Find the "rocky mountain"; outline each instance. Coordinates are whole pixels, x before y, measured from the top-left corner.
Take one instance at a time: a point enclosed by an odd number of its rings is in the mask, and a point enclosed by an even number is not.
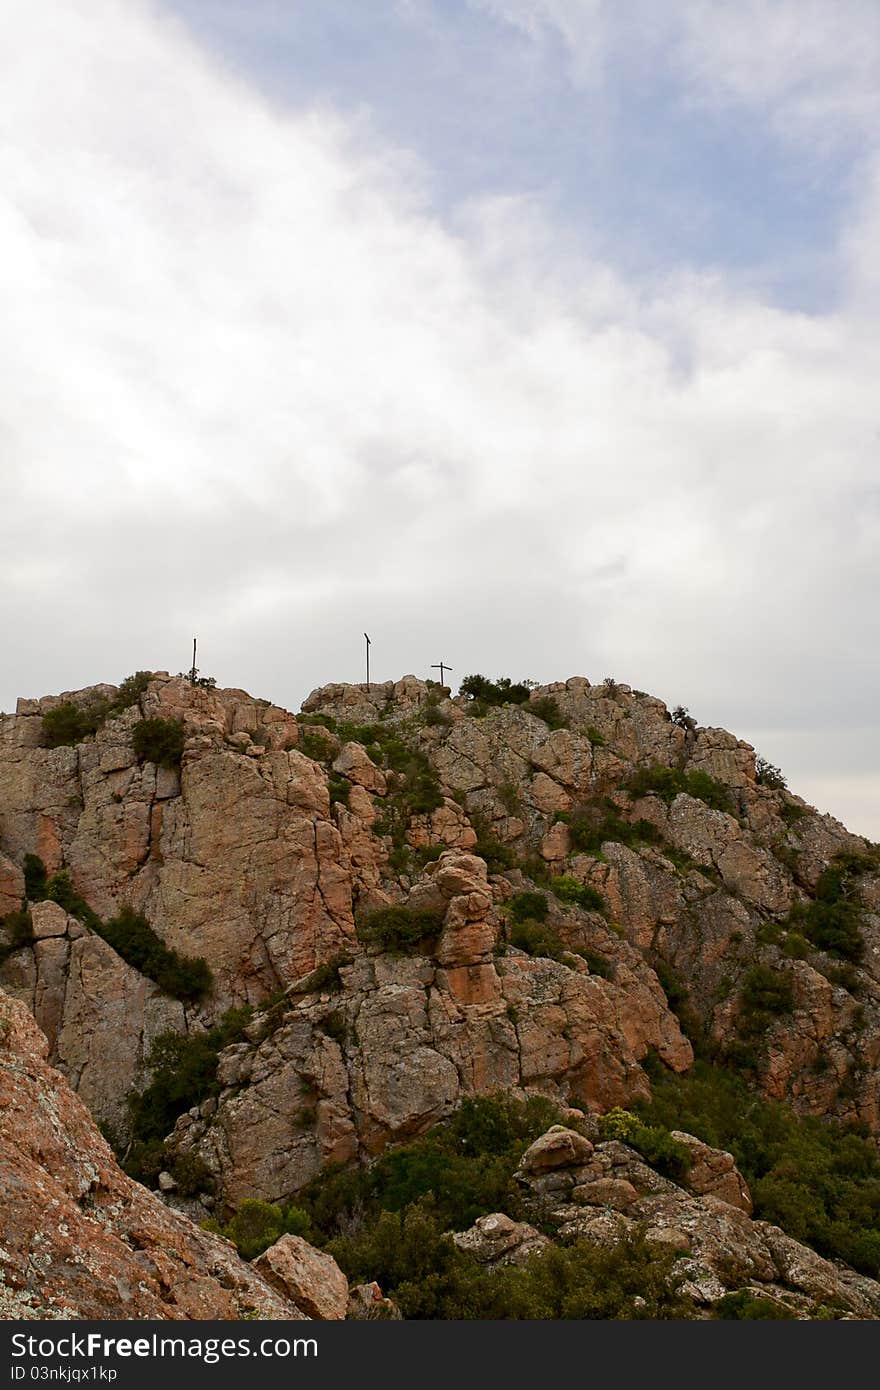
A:
[[[653,1071],[687,1075],[697,1052],[735,1070],[768,1098],[878,1134],[880,1120],[880,857],[877,848],[804,803],[746,743],[615,681],[594,686],[582,677],[535,689],[471,677],[460,696],[411,677],[374,687],[331,685],[312,693],[298,716],[240,692],[144,672],[125,683],[21,702],[15,715],[0,717],[0,986],[30,1009],[48,1040],[49,1058],[112,1137],[127,1165],[196,1217],[230,1213],[249,1200],[287,1203],[331,1165],[364,1162],[451,1115],[467,1096],[538,1094],[595,1115],[649,1100]]]

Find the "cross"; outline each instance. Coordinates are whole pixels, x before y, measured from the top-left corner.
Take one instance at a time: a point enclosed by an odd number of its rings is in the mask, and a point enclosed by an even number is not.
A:
[[[192,668],[190,674],[190,679],[192,684],[195,684],[197,675],[196,658],[197,639],[194,636],[193,643],[193,657]]]
[[[433,663],[431,669],[439,669],[440,673],[440,683],[441,687],[445,686],[444,673],[446,671],[452,672],[453,668],[445,663],[441,662],[439,663]]]
[[[369,692],[370,686],[370,650],[371,640],[365,632],[364,635],[366,643],[366,681],[367,689]]]

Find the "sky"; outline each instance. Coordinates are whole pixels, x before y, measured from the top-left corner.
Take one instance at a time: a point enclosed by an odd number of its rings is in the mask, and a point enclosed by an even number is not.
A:
[[[152,669],[184,670],[197,633],[202,672],[293,708],[318,684],[362,679],[365,630],[377,681],[451,662],[454,683],[470,672],[545,680],[612,675],[737,733],[785,771],[792,788],[860,833],[880,840],[880,334],[880,5],[868,0],[390,0],[6,0],[0,44],[0,705]]]

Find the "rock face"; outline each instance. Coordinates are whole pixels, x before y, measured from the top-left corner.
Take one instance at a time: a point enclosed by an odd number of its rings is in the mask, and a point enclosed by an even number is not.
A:
[[[143,1083],[151,1041],[161,1032],[205,1029],[232,1004],[258,1009],[242,1040],[222,1054],[215,1094],[179,1118],[171,1147],[205,1160],[228,1207],[248,1197],[287,1200],[327,1163],[350,1161],[424,1130],[470,1094],[540,1092],[597,1113],[649,1093],[643,1063],[652,1052],[677,1072],[690,1067],[693,1053],[678,1018],[723,1055],[745,1058],[763,1089],[805,1112],[836,1115],[880,1131],[880,860],[870,845],[784,791],[759,784],[753,750],[722,730],[673,721],[663,703],[619,685],[592,686],[582,677],[540,688],[524,703],[482,711],[412,677],[371,687],[332,685],[311,693],[299,718],[237,690],[208,690],[159,673],[132,706],[73,747],[43,748],[43,716],[61,703],[114,697],[112,686],[19,704],[17,715],[0,717],[0,912],[15,913],[22,900],[26,854],[41,855],[50,874],[64,868],[90,906],[105,918],[125,903],[144,913],[168,947],[208,959],[215,986],[196,1007],[167,997],[85,926],[46,903],[31,905],[34,941],[10,940],[0,980],[32,1009],[50,1038],[51,1058],[98,1116],[125,1131],[127,1091]],[[847,901],[858,906],[864,955],[847,963],[805,938],[787,918],[792,905],[810,905],[840,854],[860,857],[846,885]],[[181,719],[186,737],[179,773],[138,760],[132,733],[142,719]],[[373,911],[391,906],[431,914],[436,933],[400,948],[359,932]],[[749,983],[757,965],[781,984],[777,1013],[749,1011]],[[537,935],[514,933],[516,902],[538,892],[545,904]],[[704,1156],[703,1196],[732,1196],[736,1179]]]
[[[122,1174],[88,1113],[61,1076],[46,1064],[47,1043],[25,1006],[0,992],[0,1185],[4,1195],[0,1210],[0,1316],[6,1318],[234,1319],[245,1316],[278,1319],[303,1317],[303,1313],[238,1257],[229,1242],[200,1230]]]
[[[730,1155],[710,1148],[692,1136],[679,1133],[675,1136],[690,1150],[692,1163],[683,1187],[652,1169],[632,1147],[618,1141],[590,1144],[578,1132],[556,1127],[525,1152],[517,1176],[524,1194],[526,1207],[535,1220],[552,1225],[561,1241],[580,1239],[611,1246],[628,1234],[643,1230],[648,1243],[679,1255],[674,1269],[683,1276],[682,1291],[707,1312],[727,1293],[744,1289],[779,1302],[801,1317],[814,1316],[818,1307],[835,1307],[856,1318],[875,1319],[880,1315],[880,1284],[840,1264],[829,1262],[767,1222],[750,1220],[751,1200],[747,1188]],[[470,1230],[455,1238],[460,1249],[486,1249],[485,1228],[501,1229],[515,1248],[514,1223],[501,1214],[483,1218]],[[706,1186],[711,1175],[726,1175],[726,1182]]]
[[[123,961],[109,945],[50,900],[33,905],[32,920],[35,941],[33,949],[19,952],[5,971],[5,989],[28,1005],[46,1036],[54,1063],[66,1074],[96,1119],[109,1125],[115,1133],[125,1134],[128,1122],[125,1096],[129,1091],[144,1084],[148,1076],[147,1058],[154,1040],[163,1032],[185,1030],[185,1011],[182,1003],[167,996],[151,981]]]
[[[267,1283],[302,1310],[308,1318],[323,1320],[345,1320],[349,1304],[349,1288],[347,1279],[331,1256],[316,1249],[300,1237],[286,1234],[254,1261],[254,1267]]]

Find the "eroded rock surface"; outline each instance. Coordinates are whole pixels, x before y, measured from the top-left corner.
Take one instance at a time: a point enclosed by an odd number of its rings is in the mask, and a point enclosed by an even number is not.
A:
[[[47,1042],[24,1005],[0,992],[0,1263],[0,1316],[5,1318],[232,1319],[247,1316],[275,1319],[303,1317],[302,1312],[240,1259],[229,1242],[202,1231],[122,1173],[86,1109],[61,1075],[46,1063]]]

